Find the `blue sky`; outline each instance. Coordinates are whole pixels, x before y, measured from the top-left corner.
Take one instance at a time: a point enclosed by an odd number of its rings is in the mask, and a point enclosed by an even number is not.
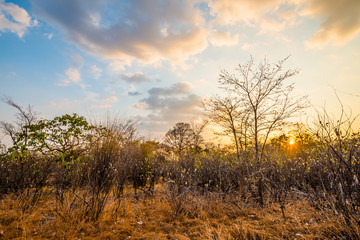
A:
[[[300,72],[293,80],[296,84],[295,95],[309,95],[312,105],[325,105],[333,112],[338,111],[334,91],[335,87],[344,104],[351,107],[354,115],[360,112],[360,1],[356,0],[237,0],[131,0],[22,0],[16,1],[0,0],[0,96],[11,96],[18,104],[25,106],[30,104],[45,118],[52,118],[62,114],[76,112],[87,117],[102,116],[107,113],[139,119],[141,134],[148,136],[160,136],[176,123],[202,117],[201,99],[222,92],[217,88],[220,69],[234,70],[237,64],[246,62],[252,56],[259,62],[265,55],[272,63],[290,55],[286,68],[299,68]],[[0,120],[10,122],[13,118],[13,110],[1,102],[0,107]]]

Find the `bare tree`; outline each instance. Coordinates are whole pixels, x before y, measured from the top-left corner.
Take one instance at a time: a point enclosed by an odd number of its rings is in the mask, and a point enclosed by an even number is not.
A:
[[[13,144],[15,144],[17,138],[20,133],[26,134],[25,135],[25,139],[24,144],[26,145],[27,143],[28,129],[25,127],[35,123],[36,123],[37,119],[37,114],[29,104],[26,108],[25,108],[15,103],[11,97],[7,96],[6,96],[1,99],[2,101],[3,102],[11,107],[15,108],[17,111],[15,115],[16,118],[15,125],[13,124],[1,121],[0,123],[0,127],[4,134],[9,136],[12,140]]]
[[[237,70],[239,77],[223,69],[220,74],[219,81],[225,90],[234,94],[239,100],[239,104],[249,111],[249,121],[251,125],[255,148],[255,158],[260,167],[263,154],[265,145],[268,139],[270,133],[281,128],[287,124],[287,120],[292,117],[301,110],[308,107],[307,96],[296,98],[290,95],[294,88],[294,84],[292,83],[286,85],[284,81],[298,74],[298,70],[289,70],[283,71],[283,65],[288,57],[275,64],[270,64],[266,58],[256,66],[252,57],[246,64],[239,64]]]
[[[243,119],[240,109],[240,103],[239,99],[234,98],[230,97],[222,97],[217,95],[203,101],[203,105],[206,115],[215,123],[220,125],[224,129],[223,134],[226,135],[232,134],[236,149],[237,157],[238,161],[240,157],[239,147],[240,149],[242,142],[238,135],[237,122],[243,123],[242,119]],[[245,147],[246,145],[246,136],[245,138]],[[243,129],[241,125],[240,129]]]
[[[176,123],[174,127],[167,132],[164,139],[165,144],[166,144],[171,148],[180,156],[185,149],[197,149],[203,141],[201,134],[207,123],[205,120],[203,123],[197,124],[194,123],[192,124],[182,122]]]
[[[200,149],[201,149],[202,144],[204,143],[204,139],[201,134],[202,134],[204,130],[208,123],[208,121],[207,120],[203,120],[200,122],[196,122],[192,121],[190,124],[190,126],[192,130],[193,137],[192,138],[191,144],[192,146],[195,150]]]
[[[184,149],[185,149],[190,146],[191,142],[191,137],[192,139],[193,134],[191,126],[187,123],[179,122],[180,123],[176,123],[174,127],[166,133],[164,141],[167,145],[174,149],[177,154],[181,155]]]
[[[112,138],[116,138],[122,145],[125,145],[141,139],[138,135],[138,122],[131,118],[123,118],[116,115],[112,116],[111,114],[106,114],[104,120],[100,121],[96,121],[96,119],[92,119],[91,124],[98,127],[103,132],[99,136],[100,138],[107,134],[111,135]],[[106,137],[110,137],[110,136],[106,136]]]

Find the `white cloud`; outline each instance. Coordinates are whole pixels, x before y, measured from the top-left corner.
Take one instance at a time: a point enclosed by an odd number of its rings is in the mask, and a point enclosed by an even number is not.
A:
[[[127,94],[130,96],[140,96],[142,93],[136,89],[136,87],[132,84],[130,84]]]
[[[196,1],[182,0],[167,1],[157,0],[150,1],[146,0],[118,1],[100,1],[74,0],[70,1],[58,0],[38,0],[33,2],[35,10],[40,17],[58,26],[66,32],[68,39],[90,53],[108,58],[121,59],[125,61],[137,60],[146,63],[155,63],[168,60],[172,63],[180,63],[201,52],[207,47],[207,38],[208,34],[201,10],[195,7]],[[66,11],[59,11],[66,6]]]
[[[91,109],[102,108],[112,108],[112,105],[108,104],[100,104],[98,105],[91,105]]]
[[[44,33],[44,37],[45,35],[50,41],[53,37],[53,33]]]
[[[28,14],[26,10],[13,3],[7,3],[2,0],[0,0],[0,31],[5,32],[5,31],[9,31],[17,34],[19,38],[22,38],[28,28],[35,26],[38,24],[37,20],[32,19],[30,15]]]
[[[101,77],[102,73],[102,69],[99,68],[95,65],[94,65],[90,67],[90,71],[93,75],[95,79],[99,79]]]
[[[68,68],[65,72],[66,78],[61,81],[61,82],[56,85],[61,86],[67,86],[74,83],[79,83],[81,79],[81,76],[79,70],[75,68]]]
[[[141,72],[138,72],[134,73],[129,73],[123,74],[120,76],[122,80],[123,80],[130,83],[138,83],[150,81],[149,77],[145,74]]]
[[[99,108],[111,108],[112,106],[107,103],[117,101],[117,97],[116,96],[112,96],[107,98],[101,98],[99,94],[99,93],[88,91],[86,89],[82,89],[82,93],[81,98],[76,98],[71,100],[67,99],[62,100],[57,102],[56,101],[52,101],[48,102],[48,105],[54,108],[63,109],[76,109],[80,108],[89,107],[92,109]]]
[[[111,61],[108,67],[112,72],[117,72],[124,71],[127,65],[129,67],[131,66],[132,60],[129,58],[125,58],[120,60],[115,60]]]
[[[227,32],[214,30],[210,33],[209,39],[210,43],[215,46],[233,46],[237,44],[238,42],[239,35],[237,34],[233,35],[232,36],[230,32]]]
[[[77,54],[74,53],[69,56],[71,62],[72,67],[66,69],[64,73],[66,77],[56,84],[57,86],[61,86],[65,87],[70,85],[73,84],[79,84],[82,88],[86,88],[87,87],[83,84],[80,84],[81,82],[82,79],[81,78],[80,70],[84,64],[83,58],[78,54]]]
[[[138,103],[133,106],[135,109],[142,110],[149,109],[149,104],[148,104],[145,102],[141,102],[139,103]]]
[[[247,51],[251,53],[255,51],[258,46],[261,45],[259,42],[255,42],[251,43],[244,43],[241,48],[243,51]]]
[[[201,115],[201,97],[195,94],[190,91],[191,84],[184,82],[175,84],[168,88],[151,88],[148,92],[148,96],[133,106],[133,108],[144,111],[149,111],[150,113],[145,116],[138,117],[146,129],[154,131],[154,126],[163,125],[162,131],[175,122],[180,121],[186,121],[198,115]]]
[[[92,23],[95,27],[99,27],[101,18],[102,17],[98,14],[90,14],[90,18]]]
[[[101,100],[104,102],[117,102],[118,100],[117,96],[111,96],[109,97],[105,97]]]
[[[85,98],[77,102],[81,103],[94,102],[98,102],[100,98],[99,93],[88,91],[84,89],[83,91],[85,95]]]
[[[182,95],[190,93],[190,88],[191,90],[192,86],[189,82],[180,82],[173,85],[169,88],[164,88],[156,87],[152,88],[148,91],[150,95],[161,96],[181,95]]]
[[[74,83],[78,83],[81,79],[80,74],[78,69],[70,68],[66,70],[65,73],[69,81]]]
[[[48,105],[54,108],[63,109],[71,109],[73,105],[68,99],[66,99],[60,102],[56,102],[52,101],[48,102]]]

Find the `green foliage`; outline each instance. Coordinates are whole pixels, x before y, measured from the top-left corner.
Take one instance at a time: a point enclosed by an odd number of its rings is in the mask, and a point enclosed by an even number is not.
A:
[[[23,126],[28,131],[25,133],[21,133],[16,140],[14,146],[8,150],[11,152],[19,152],[24,153],[30,150],[30,151],[55,156],[60,160],[70,161],[79,157],[83,153],[87,151],[89,144],[92,140],[94,127],[87,122],[85,118],[74,113],[72,116],[68,114],[49,120],[41,120],[34,124]]]

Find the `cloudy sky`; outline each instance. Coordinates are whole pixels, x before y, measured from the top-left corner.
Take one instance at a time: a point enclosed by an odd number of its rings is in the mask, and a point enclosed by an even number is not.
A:
[[[336,111],[334,87],[345,105],[352,107],[354,115],[360,111],[360,0],[162,0],[0,0],[0,96],[11,96],[20,105],[32,105],[45,119],[66,113],[76,112],[85,116],[100,116],[107,112],[138,119],[141,124],[141,130],[144,135],[157,136],[168,130],[176,122],[189,120],[201,116],[201,102],[203,98],[222,92],[218,88],[218,77],[221,69],[233,71],[237,64],[246,62],[252,55],[257,62],[266,57],[273,62],[291,55],[285,67],[300,69],[300,73],[294,78],[296,95],[307,95],[315,106],[325,106]],[[11,121],[13,112],[9,107],[0,103],[0,120]]]

